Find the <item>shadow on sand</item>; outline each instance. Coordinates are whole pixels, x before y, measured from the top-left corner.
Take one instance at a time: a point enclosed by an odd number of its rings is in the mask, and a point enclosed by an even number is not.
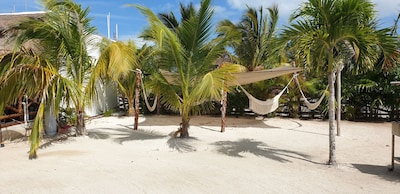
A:
[[[395,169],[392,171],[389,170],[389,166],[368,165],[366,165],[368,164],[352,164],[352,166],[353,166],[361,172],[367,174],[378,176],[380,178],[388,181],[400,183],[400,165],[395,164]]]
[[[112,139],[116,142],[120,144],[121,144],[127,141],[147,140],[164,138],[167,136],[150,131],[137,130],[133,130],[126,126],[122,126],[127,128],[104,128],[97,130],[91,130],[88,134],[89,137],[93,139]]]
[[[174,126],[178,127],[181,122],[181,117],[177,115],[150,115],[146,116],[144,121],[139,123],[139,127],[142,126]],[[237,127],[244,128],[249,127],[272,128],[276,128],[278,127],[271,126],[265,123],[261,120],[257,120],[252,117],[242,117],[226,117],[226,127]],[[217,116],[191,116],[190,122],[190,126],[204,127],[208,126],[209,127],[217,127],[217,130],[220,131],[221,122],[221,118]],[[207,128],[215,131],[216,129]],[[206,117],[208,119],[203,119]]]
[[[170,148],[176,150],[180,152],[193,152],[197,149],[192,146],[193,142],[193,141],[197,141],[197,138],[190,137],[188,138],[176,138],[172,136],[168,139],[167,143],[169,147]]]
[[[28,140],[28,137],[27,137],[22,133],[18,131],[13,130],[9,130],[5,128],[4,127],[1,131],[2,135],[2,140],[0,140],[0,142],[5,141],[14,141],[19,139],[24,140]]]
[[[282,162],[291,162],[290,158],[295,159],[306,161],[315,164],[323,164],[321,163],[315,162],[308,159],[308,155],[292,151],[285,150],[281,149],[277,149],[269,146],[263,142],[259,141],[255,141],[252,139],[241,139],[237,141],[220,141],[212,144],[217,146],[217,151],[223,154],[234,157],[245,157],[241,154],[250,153],[256,155],[254,156],[263,157],[277,161]]]
[[[162,139],[168,137],[168,136],[155,133],[156,132],[149,131],[137,130],[133,130],[128,126],[122,126],[126,128],[104,128],[92,130],[88,133],[88,136],[93,139],[111,139],[117,143],[122,144],[127,141],[139,141],[157,139]],[[171,133],[169,138],[166,142],[169,148],[176,150],[180,152],[192,152],[196,150],[191,144],[198,139],[192,137],[184,139],[182,138],[174,138]]]

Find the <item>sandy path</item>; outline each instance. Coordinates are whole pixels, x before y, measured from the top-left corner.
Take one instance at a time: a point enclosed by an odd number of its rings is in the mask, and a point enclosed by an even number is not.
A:
[[[328,158],[328,123],[324,121],[313,121],[275,118],[259,121],[252,118],[227,118],[228,126],[225,133],[220,133],[219,117],[198,116],[191,119],[190,138],[185,140],[171,138],[170,133],[177,129],[180,118],[175,116],[148,116],[140,118],[139,131],[132,131],[133,118],[125,117],[110,117],[91,120],[87,125],[89,133],[88,137],[69,138],[65,141],[55,142],[38,152],[39,159],[31,161],[27,159],[28,142],[8,143],[5,148],[0,148],[0,193],[400,193],[400,165],[396,164],[396,169],[393,173],[387,170],[390,163],[391,123],[359,123],[343,121],[342,136],[337,138],[337,158],[340,166],[336,168],[324,165]],[[19,131],[10,127],[7,131]]]

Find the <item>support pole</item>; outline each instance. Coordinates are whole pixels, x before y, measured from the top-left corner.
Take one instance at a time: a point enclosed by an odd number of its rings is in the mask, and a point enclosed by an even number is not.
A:
[[[140,103],[139,104],[140,96],[140,89],[141,75],[141,71],[140,69],[136,69],[136,79],[135,96],[135,113],[134,126],[134,130],[137,130],[138,128],[139,111],[139,107]]]
[[[395,136],[396,135],[392,134],[392,146],[391,161],[391,167],[388,169],[391,171],[395,170],[394,169],[394,159],[395,155],[394,157],[395,147],[394,149],[395,145]]]
[[[2,135],[2,130],[1,123],[1,119],[0,122],[0,147],[4,147]]]
[[[226,115],[227,99],[227,92],[223,90],[222,93],[223,93],[223,97],[221,101],[221,132],[225,132],[226,120]]]

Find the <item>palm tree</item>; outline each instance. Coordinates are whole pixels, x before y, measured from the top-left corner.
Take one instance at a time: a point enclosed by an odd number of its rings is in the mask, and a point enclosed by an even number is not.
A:
[[[213,11],[209,0],[202,0],[199,10],[195,11],[176,27],[172,29],[167,26],[150,10],[141,6],[136,6],[148,19],[150,26],[145,32],[145,37],[154,42],[156,46],[157,58],[158,62],[163,69],[173,73],[173,82],[168,82],[165,74],[154,74],[152,78],[159,83],[154,86],[154,90],[161,92],[160,100],[170,109],[179,111],[182,118],[181,128],[178,132],[180,133],[180,137],[189,137],[188,133],[190,114],[199,112],[199,106],[207,101],[221,99],[221,89],[228,91],[230,90],[224,82],[231,82],[234,78],[230,73],[239,71],[241,66],[235,65],[230,65],[217,69],[213,69],[213,63],[217,57],[225,52],[224,47],[227,42],[227,38],[216,38],[212,39],[211,26]]]
[[[176,16],[175,16],[174,12],[164,13],[160,13],[158,14],[158,18],[163,22],[165,26],[174,31],[178,29],[181,23],[182,23],[185,21],[189,20],[193,17],[196,12],[195,8],[192,2],[185,6],[184,4],[180,3],[180,14],[181,20],[180,22],[178,21]]]
[[[334,88],[335,76],[339,63],[346,52],[343,52],[343,44],[350,45],[355,52],[354,60],[358,69],[362,68],[373,68],[371,61],[375,61],[379,59],[379,53],[383,54],[382,59],[386,65],[390,65],[396,58],[396,45],[395,38],[388,35],[389,29],[377,30],[374,12],[374,4],[367,0],[310,0],[302,5],[291,17],[292,24],[284,29],[281,36],[282,40],[288,42],[296,57],[302,59],[304,65],[311,66],[312,69],[322,69],[327,72],[328,76],[329,94],[329,159],[328,164],[333,165],[337,165],[336,157],[335,126],[334,122],[335,118],[335,92]]]
[[[129,107],[128,114],[133,116],[134,110],[133,106],[133,102],[135,95],[135,85],[131,83],[135,83],[135,76],[133,70],[135,70],[139,65],[136,60],[135,54],[136,52],[136,46],[131,42],[126,43],[122,42],[112,42],[108,40],[103,40],[103,48],[101,48],[101,53],[98,61],[91,74],[91,78],[88,85],[93,88],[94,88],[99,77],[104,85],[109,85],[113,83],[116,83],[120,91],[128,100]],[[94,89],[89,89],[89,91],[98,92]],[[93,93],[89,95],[96,95]]]
[[[219,24],[217,29],[219,36],[230,36],[229,47],[233,49],[232,57],[236,62],[246,67],[250,71],[272,68],[281,61],[274,52],[274,46],[276,38],[277,26],[279,12],[278,7],[276,5],[265,9],[261,6],[258,10],[248,6],[245,13],[243,13],[241,21],[239,23],[235,24],[228,20],[221,21]],[[255,83],[245,86],[246,90],[251,92],[255,96],[259,98],[264,98],[271,95],[271,80],[261,82]],[[223,105],[222,110],[225,110]],[[267,13],[264,12],[266,9]]]
[[[130,41],[126,42],[128,43],[118,42],[103,41],[104,48],[102,48],[101,54],[98,62],[95,67],[88,85],[92,88],[94,88],[97,80],[99,78],[106,84],[110,82],[113,82],[117,84],[119,90],[128,101],[128,115],[135,116],[135,125],[134,129],[137,129],[138,115],[139,106],[138,108],[140,92],[140,84],[141,78],[138,79],[138,75],[137,69],[142,69],[143,65],[150,55],[153,48],[145,44],[138,50],[134,42]],[[97,92],[95,89],[89,89],[89,91]],[[92,93],[89,95],[93,95],[96,93]]]
[[[39,143],[40,133],[43,129],[43,119],[45,110],[54,105],[56,115],[59,107],[55,106],[63,102],[68,104],[72,103],[78,116],[76,126],[78,135],[86,133],[84,122],[84,110],[86,101],[85,96],[85,82],[92,67],[92,61],[87,52],[87,47],[91,41],[90,36],[94,32],[95,28],[91,26],[88,18],[89,8],[83,9],[71,0],[43,0],[42,2],[47,11],[44,15],[43,19],[29,19],[13,29],[18,31],[15,48],[18,48],[25,43],[29,42],[35,46],[33,50],[23,50],[16,53],[13,59],[9,62],[7,67],[1,77],[2,91],[7,91],[0,94],[1,103],[6,103],[14,101],[16,97],[22,94],[26,94],[30,97],[40,97],[41,100],[30,138],[32,143],[30,151],[29,158],[37,158],[36,153]]]
[[[268,14],[264,14],[263,7],[260,7],[258,11],[254,8],[248,7],[246,12],[243,14],[242,19],[239,23],[235,25],[230,20],[225,20],[219,23],[218,30],[220,36],[225,36],[229,35],[235,37],[231,40],[230,45],[233,49],[238,63],[246,67],[250,72],[259,67],[266,68],[270,68],[274,66],[270,65],[278,62],[277,58],[273,55],[274,46],[273,44],[276,37],[276,29],[278,18],[278,7],[275,5],[267,9]]]

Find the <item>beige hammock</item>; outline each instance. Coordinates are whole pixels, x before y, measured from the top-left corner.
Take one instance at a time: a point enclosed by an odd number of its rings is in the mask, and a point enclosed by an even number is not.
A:
[[[149,111],[152,112],[156,109],[157,106],[157,102],[158,96],[155,96],[155,98],[152,107],[150,104],[148,101],[148,100],[145,89],[144,85],[142,72],[140,70],[141,76],[140,75],[141,80],[141,84],[143,92],[145,103]]]
[[[239,86],[249,99],[249,109],[253,111],[255,113],[260,115],[264,115],[275,111],[279,106],[279,100],[283,93],[287,90],[288,86],[291,82],[294,79],[292,78],[282,91],[279,93],[274,97],[270,99],[265,100],[265,101],[257,99],[248,92],[240,85]]]
[[[312,103],[308,101],[308,100],[305,96],[303,91],[302,90],[299,82],[297,78],[297,75],[294,76],[295,80],[295,81],[297,85],[302,96],[303,101],[305,105],[306,105],[308,109],[313,110],[315,110],[322,102],[325,96],[325,91],[326,91],[328,87],[325,90],[322,95],[317,102]]]

